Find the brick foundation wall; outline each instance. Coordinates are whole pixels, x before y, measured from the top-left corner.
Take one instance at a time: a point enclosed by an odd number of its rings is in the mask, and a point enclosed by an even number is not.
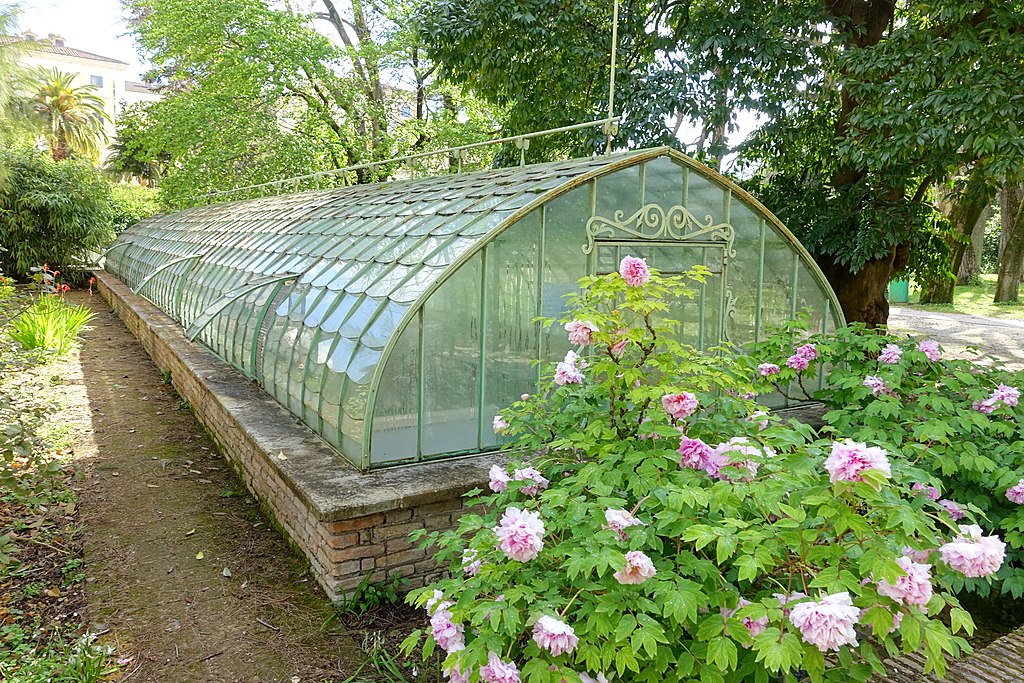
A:
[[[244,483],[290,542],[309,560],[313,575],[332,600],[338,601],[351,592],[371,570],[377,580],[400,574],[415,588],[436,579],[442,573],[430,556],[407,539],[410,532],[417,529],[440,530],[452,527],[463,510],[462,493],[487,484],[489,467],[499,460],[497,456],[479,456],[361,473],[245,376],[201,346],[186,339],[179,325],[151,303],[135,294],[116,277],[100,271],[96,275],[100,293],[162,371],[170,371],[173,387],[190,405]]]

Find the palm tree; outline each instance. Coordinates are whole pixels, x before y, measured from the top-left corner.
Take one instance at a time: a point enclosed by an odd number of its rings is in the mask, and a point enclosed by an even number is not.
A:
[[[93,159],[97,158],[101,144],[108,140],[104,124],[110,120],[104,109],[104,100],[96,93],[97,89],[94,85],[73,86],[75,74],[63,72],[56,68],[37,67],[30,75],[28,85],[29,98],[25,105],[26,114],[35,123],[46,142],[54,161],[65,160],[73,153]]]

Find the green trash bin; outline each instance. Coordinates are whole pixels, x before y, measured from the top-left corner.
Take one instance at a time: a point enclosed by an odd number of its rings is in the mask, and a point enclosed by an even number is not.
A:
[[[903,279],[893,281],[889,284],[888,295],[890,303],[908,303],[909,299],[909,280]]]

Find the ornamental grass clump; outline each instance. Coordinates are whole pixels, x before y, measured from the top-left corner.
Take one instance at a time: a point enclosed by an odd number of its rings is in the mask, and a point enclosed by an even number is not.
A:
[[[747,375],[761,392],[774,391],[796,398],[814,398],[828,405],[823,432],[840,441],[865,442],[883,450],[894,471],[902,469],[912,481],[897,484],[917,497],[914,507],[940,520],[956,537],[969,528],[973,537],[996,539],[967,547],[958,544],[976,541],[946,539],[946,545],[967,551],[966,555],[943,553],[947,565],[951,559],[961,571],[937,575],[936,579],[955,592],[968,591],[982,596],[1007,595],[1017,599],[1024,597],[1024,404],[1020,403],[1024,374],[948,356],[936,341],[899,338],[854,325],[827,335],[806,336],[805,325],[798,322],[761,343],[748,363]],[[808,344],[814,346],[819,356],[801,370],[789,366],[767,375],[762,366],[793,356]],[[808,392],[809,378],[824,372],[823,390]],[[964,562],[963,557],[981,557],[980,570]],[[980,553],[983,547],[996,548],[995,540],[1006,553]]]
[[[819,361],[820,350],[808,342],[768,371],[719,349],[703,354],[676,341],[666,301],[693,296],[692,285],[708,276],[706,270],[665,278],[630,256],[617,274],[583,279],[570,316],[560,322],[579,347],[564,359],[550,359],[537,391],[500,410],[494,429],[513,438],[510,463],[492,467],[488,489],[469,492],[475,513],[464,515],[454,531],[417,534],[451,572],[449,577],[410,595],[410,600],[427,609],[432,627],[412,633],[403,646],[407,652],[420,647],[425,657],[441,648],[447,678],[458,683],[536,681],[770,681],[804,672],[813,680],[862,681],[883,672],[883,657],[923,649],[929,671],[945,672],[945,656],[958,656],[968,645],[957,633],[973,631],[971,618],[933,578],[968,570],[995,571],[995,555],[967,563],[972,547],[941,553],[947,544],[979,542],[910,488],[921,473],[902,460],[893,460],[875,440],[819,440],[809,427],[767,415],[753,402],[752,377],[776,377]],[[945,612],[953,630],[937,617]]]

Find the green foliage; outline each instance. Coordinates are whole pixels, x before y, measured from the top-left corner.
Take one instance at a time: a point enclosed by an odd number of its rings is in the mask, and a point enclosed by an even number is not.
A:
[[[5,645],[5,657],[0,662],[0,675],[3,679],[23,683],[97,683],[106,680],[119,669],[109,663],[110,647],[93,644],[94,636],[86,634],[71,642],[55,639],[40,646],[28,631],[18,624],[0,626],[0,639]]]
[[[44,263],[65,270],[88,263],[91,253],[100,252],[113,238],[110,186],[89,162],[72,160],[56,163],[46,155],[34,150],[0,150],[0,165],[10,169],[10,178],[0,188],[0,241],[8,250],[0,253],[0,270],[18,278],[26,277],[33,267]]]
[[[419,44],[404,30],[405,4],[396,0],[380,4],[355,3],[340,8],[328,0],[306,4],[319,10],[315,16],[261,0],[128,0],[140,46],[155,66],[148,76],[164,89],[164,99],[147,107],[144,121],[134,126],[130,154],[142,161],[166,156],[172,163],[161,186],[167,206],[180,206],[206,193],[359,164],[445,146],[444,128],[458,117],[467,98],[451,89],[435,89]],[[295,191],[371,180],[394,173],[393,168],[359,170],[346,178],[334,175],[319,176],[287,188]],[[387,73],[413,74],[416,86],[412,91],[386,87]],[[472,130],[487,124],[469,115]],[[404,107],[410,108],[410,119],[395,115]],[[336,43],[317,27],[336,34]]]
[[[341,602],[338,607],[339,612],[360,615],[378,607],[399,604],[404,593],[403,586],[406,582],[400,574],[394,574],[388,579],[374,582],[372,569],[353,590],[351,595]]]
[[[116,136],[104,165],[105,169],[125,180],[140,178],[154,183],[165,175],[170,158],[169,153],[161,149],[152,149],[147,146],[147,131],[151,125],[146,104],[139,103],[125,108],[121,111],[116,122]]]
[[[922,475],[911,463],[894,462],[890,481],[878,469],[864,473],[863,481],[831,483],[822,463],[832,443],[816,439],[810,427],[755,413],[756,405],[748,398],[751,359],[732,359],[722,349],[707,356],[674,341],[666,301],[693,293],[689,282],[704,280],[703,270],[685,277],[654,277],[642,287],[629,287],[618,274],[581,280],[583,291],[572,303],[574,312],[561,322],[586,321],[598,329],[584,352],[583,383],[556,384],[548,367],[535,394],[500,411],[511,436],[512,468],[522,468],[525,457],[551,484],[539,494],[527,488],[535,482],[514,473],[505,490],[491,495],[472,491],[468,502],[477,512],[463,516],[456,530],[424,537],[456,575],[410,595],[420,606],[441,591],[444,607],[465,630],[465,649],[451,651],[445,663],[477,678],[491,651],[517,664],[525,681],[576,681],[583,672],[619,680],[770,681],[806,672],[811,681],[863,681],[883,672],[882,657],[917,651],[926,642],[927,669],[943,674],[946,656],[957,656],[967,645],[935,617],[945,609],[960,610],[950,592],[936,592],[925,611],[902,607],[875,590],[879,579],[894,581],[901,571],[895,563],[905,547],[931,548],[940,541],[941,518],[904,491]],[[811,596],[846,593],[863,612],[859,626],[872,634],[826,660],[790,621],[782,599],[799,591]],[[515,507],[541,516],[544,544],[535,557],[516,561],[499,549],[496,524]],[[529,637],[540,616],[556,617],[572,627],[580,643],[571,653],[553,656]],[[680,433],[715,446],[720,461],[706,470],[680,460]],[[625,567],[627,550],[648,554],[657,573],[638,583],[623,583],[614,575]],[[700,408],[690,415],[670,416],[662,398],[683,391],[695,393]],[[630,511],[642,524],[617,531],[608,527],[607,510]],[[957,629],[971,630],[970,618],[957,610]],[[438,645],[430,634],[421,645],[427,657]],[[403,645],[411,651],[424,639],[417,631]],[[895,612],[902,613],[902,624],[893,629]]]
[[[159,190],[131,183],[118,183],[111,186],[111,205],[112,215],[111,219],[115,234],[119,233],[144,219],[159,213],[160,209]]]
[[[35,304],[12,322],[8,333],[10,338],[19,343],[27,350],[44,352],[51,358],[61,357],[71,351],[80,333],[94,316],[93,312],[84,306],[67,304],[58,296],[43,296],[38,299]]]
[[[845,438],[876,443],[887,450],[891,461],[901,463],[910,476],[904,483],[904,494],[911,483],[936,486],[944,499],[956,502],[966,513],[964,524],[975,523],[1000,536],[1007,544],[1007,560],[992,582],[946,574],[944,583],[955,591],[965,590],[986,595],[994,589],[1018,598],[1024,596],[1024,507],[1007,500],[1005,491],[1024,478],[1024,406],[998,405],[990,415],[976,409],[1001,384],[1024,387],[1024,374],[976,365],[970,361],[942,358],[931,362],[914,341],[875,333],[857,325],[838,330],[834,335],[810,337],[821,354],[820,362],[829,369],[824,390],[814,395],[828,406],[823,430],[838,439]],[[758,349],[759,355],[781,365],[800,330],[799,326],[771,338]],[[954,521],[941,505],[920,496],[915,506],[953,529]],[[785,392],[799,392],[798,373],[785,366],[771,384]],[[879,361],[880,351],[889,343],[903,350],[897,363]],[[867,376],[879,377],[887,388],[876,395],[864,383]]]

